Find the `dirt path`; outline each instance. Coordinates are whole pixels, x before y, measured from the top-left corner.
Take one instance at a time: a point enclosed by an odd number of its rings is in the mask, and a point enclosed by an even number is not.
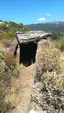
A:
[[[30,100],[30,97],[32,89],[34,79],[35,69],[35,64],[32,65],[28,67],[24,67],[21,71],[20,78],[21,92],[21,96],[19,97],[21,97],[20,104],[10,113],[26,113]]]

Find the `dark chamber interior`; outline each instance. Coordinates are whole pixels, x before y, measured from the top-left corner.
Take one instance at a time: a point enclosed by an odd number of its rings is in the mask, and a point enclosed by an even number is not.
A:
[[[20,64],[23,63],[23,65],[28,66],[32,64],[33,63],[35,63],[35,59],[37,47],[37,43],[33,42],[29,42],[31,43],[21,44],[20,45]]]

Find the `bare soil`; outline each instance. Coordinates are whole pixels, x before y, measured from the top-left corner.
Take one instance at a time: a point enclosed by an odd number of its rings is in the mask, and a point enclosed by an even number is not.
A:
[[[16,108],[10,113],[26,113],[29,105],[30,101],[31,94],[33,85],[35,72],[35,64],[32,64],[32,65],[28,67],[24,67],[21,69],[20,70],[20,79],[19,77],[20,81],[19,80],[21,89],[20,92],[21,90],[21,96],[19,96],[20,100],[20,104],[16,106]]]

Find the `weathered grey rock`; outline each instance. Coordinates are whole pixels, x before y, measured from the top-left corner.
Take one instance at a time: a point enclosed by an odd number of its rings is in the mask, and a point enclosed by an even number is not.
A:
[[[26,33],[21,32],[17,32],[16,35],[16,36],[18,43],[25,43],[29,42],[38,41],[45,38],[49,38],[49,40],[52,35],[51,33],[47,33],[43,31],[31,31],[29,32],[24,32]]]

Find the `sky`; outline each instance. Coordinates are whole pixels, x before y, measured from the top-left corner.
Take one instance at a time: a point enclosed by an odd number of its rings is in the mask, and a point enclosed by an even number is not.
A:
[[[0,20],[7,21],[13,21],[19,23],[23,23],[24,25],[29,24],[40,23],[44,22],[59,21],[64,21],[64,0],[0,0]]]

